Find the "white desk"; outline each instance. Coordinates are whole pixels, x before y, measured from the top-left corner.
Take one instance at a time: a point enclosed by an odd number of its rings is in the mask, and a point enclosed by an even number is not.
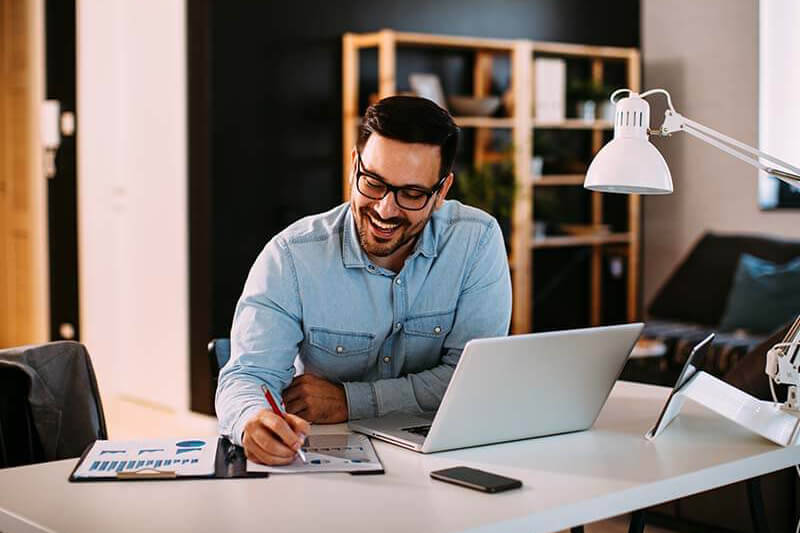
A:
[[[800,461],[800,448],[781,448],[693,404],[687,405],[677,420],[653,443],[642,436],[651,427],[669,391],[664,388],[619,382],[591,431],[424,456],[376,440],[376,448],[387,470],[384,476],[352,476],[345,474],[274,476],[264,479],[141,482],[68,483],[67,478],[76,461],[71,460],[0,470],[0,530],[6,533],[114,531],[132,532],[153,531],[187,532],[263,530],[274,520],[274,531],[382,531],[397,532],[434,531],[551,532],[599,520],[788,467]],[[461,464],[473,466],[523,480],[523,489],[489,495],[429,479],[429,471]]]

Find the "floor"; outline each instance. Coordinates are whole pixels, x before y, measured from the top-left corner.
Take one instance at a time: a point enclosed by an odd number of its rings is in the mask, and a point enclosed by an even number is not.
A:
[[[103,397],[103,404],[108,431],[110,439],[160,438],[191,435],[204,436],[212,435],[217,433],[217,421],[215,417],[194,413],[186,413],[178,414],[173,410],[159,405],[146,403],[136,398],[122,396]]]
[[[172,410],[158,405],[145,403],[138,399],[121,396],[113,396],[102,399],[110,439],[162,438],[177,436],[205,436],[217,433],[217,422],[215,417],[192,413],[177,413]],[[584,533],[627,533],[629,517],[624,515],[618,517],[586,525]],[[667,530],[646,526],[646,533],[672,533]]]

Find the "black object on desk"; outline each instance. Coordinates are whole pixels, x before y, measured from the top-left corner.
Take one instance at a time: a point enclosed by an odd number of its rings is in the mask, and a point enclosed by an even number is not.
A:
[[[459,466],[431,472],[430,476],[434,479],[489,493],[495,493],[522,487],[522,482],[519,480],[464,466]]]

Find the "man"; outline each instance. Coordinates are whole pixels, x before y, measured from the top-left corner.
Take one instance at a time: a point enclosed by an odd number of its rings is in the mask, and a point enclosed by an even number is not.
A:
[[[289,464],[312,423],[334,423],[401,410],[415,413],[437,409],[466,342],[472,338],[506,335],[509,327],[511,303],[510,277],[503,239],[496,220],[479,210],[445,198],[454,180],[452,171],[459,133],[450,115],[427,99],[397,96],[384,99],[367,109],[352,156],[351,201],[328,212],[301,219],[274,237],[255,260],[236,308],[231,336],[232,358],[220,373],[216,404],[222,434],[243,446],[248,458],[266,464]],[[268,408],[260,388],[263,383],[286,406],[286,422]],[[304,368],[304,375],[294,377],[296,355]]]

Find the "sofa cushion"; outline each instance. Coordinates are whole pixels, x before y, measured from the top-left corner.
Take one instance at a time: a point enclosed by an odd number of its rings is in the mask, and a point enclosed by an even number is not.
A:
[[[746,254],[742,254],[735,274],[733,286],[729,294],[726,308],[720,323],[720,330],[727,331],[742,329],[755,332],[768,333],[794,317],[800,310],[800,257],[781,265]]]
[[[719,324],[726,306],[728,294],[732,286],[740,255],[746,253],[776,263],[785,263],[800,255],[800,240],[786,240],[756,235],[725,235],[706,233],[697,243],[686,258],[678,267],[658,292],[648,310],[652,317],[699,324],[715,327]]]
[[[771,395],[768,376],[765,372],[767,352],[776,344],[783,341],[791,326],[791,321],[777,329],[766,339],[752,347],[740,361],[736,364],[724,375],[723,379],[737,388],[762,400],[772,400]],[[785,398],[785,386],[778,386],[777,395],[782,402]]]

